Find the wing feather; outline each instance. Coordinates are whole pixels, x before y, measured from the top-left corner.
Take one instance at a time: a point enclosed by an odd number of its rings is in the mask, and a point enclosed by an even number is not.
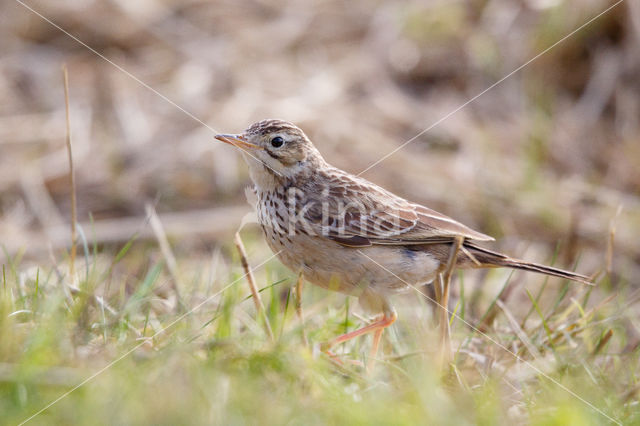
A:
[[[332,169],[327,179],[323,179],[325,187],[306,188],[306,193],[315,194],[303,216],[307,223],[316,234],[323,235],[345,246],[362,247],[373,245],[397,245],[434,244],[446,242],[457,236],[463,236],[469,240],[490,241],[494,238],[476,231],[449,217],[431,209],[403,199],[364,179],[347,174],[337,169]]]

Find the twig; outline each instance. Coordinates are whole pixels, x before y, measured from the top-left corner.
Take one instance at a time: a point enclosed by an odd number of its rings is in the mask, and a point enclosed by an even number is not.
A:
[[[259,296],[253,273],[248,262],[245,248],[240,237],[239,233],[236,233],[234,238],[235,244],[239,253],[241,262],[244,269],[245,273],[254,302],[257,313],[262,317],[266,333],[267,333],[271,341],[274,341],[274,337],[265,309]]]
[[[72,145],[70,119],[70,115],[68,81],[68,73],[66,63],[62,66],[64,81],[65,104],[66,116],[66,142],[69,165],[69,174],[71,190],[71,246],[69,270],[71,282],[74,283],[76,278],[75,273],[76,243],[76,228],[77,216],[76,191],[72,150]]]
[[[179,312],[185,311],[180,294],[179,287],[179,279],[177,269],[177,263],[175,257],[172,252],[165,232],[161,222],[153,206],[148,202],[145,207],[149,222],[157,240],[166,263],[167,267],[172,278],[172,286],[177,299],[177,307]]]
[[[302,272],[300,272],[295,286],[295,307],[296,313],[300,322],[303,344],[308,348],[309,344],[306,332],[304,325],[304,319],[302,307],[302,290],[304,279]]]

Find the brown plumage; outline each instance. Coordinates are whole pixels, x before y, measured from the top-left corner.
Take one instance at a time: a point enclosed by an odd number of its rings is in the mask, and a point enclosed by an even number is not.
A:
[[[284,264],[295,272],[301,272],[310,283],[358,297],[365,309],[383,314],[380,320],[364,328],[338,338],[332,343],[338,343],[370,331],[376,331],[373,351],[377,346],[381,331],[395,320],[396,314],[389,301],[389,296],[417,285],[431,282],[446,266],[451,246],[457,237],[465,237],[455,263],[457,268],[508,267],[541,273],[586,283],[591,282],[587,276],[539,264],[518,260],[479,246],[477,242],[490,241],[494,239],[431,209],[406,200],[366,180],[329,165],[304,133],[293,124],[280,120],[263,120],[251,126],[241,134],[215,136],[220,140],[241,148],[258,196],[257,213],[268,243]]]

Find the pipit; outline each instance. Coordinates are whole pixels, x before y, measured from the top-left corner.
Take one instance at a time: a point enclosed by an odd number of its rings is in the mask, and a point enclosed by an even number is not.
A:
[[[397,320],[397,314],[390,302],[390,296],[432,281],[449,267],[470,268],[510,267],[587,283],[591,280],[586,276],[548,266],[515,259],[479,246],[477,242],[493,239],[427,207],[408,201],[364,179],[329,165],[302,130],[287,121],[271,119],[257,122],[240,134],[220,134],[215,138],[240,148],[247,163],[257,197],[257,215],[268,244],[286,266],[315,285],[358,297],[363,310],[379,315],[377,320],[362,328],[340,336],[329,342],[329,347],[369,332],[374,332],[371,360],[375,357],[383,330]]]

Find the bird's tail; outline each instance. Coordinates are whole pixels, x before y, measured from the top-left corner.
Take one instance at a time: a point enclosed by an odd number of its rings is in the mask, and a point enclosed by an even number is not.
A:
[[[511,258],[503,254],[485,249],[474,244],[465,242],[464,246],[467,257],[472,257],[470,260],[479,267],[507,267],[534,272],[567,279],[589,285],[593,285],[593,281],[590,277],[561,269],[526,261]]]

